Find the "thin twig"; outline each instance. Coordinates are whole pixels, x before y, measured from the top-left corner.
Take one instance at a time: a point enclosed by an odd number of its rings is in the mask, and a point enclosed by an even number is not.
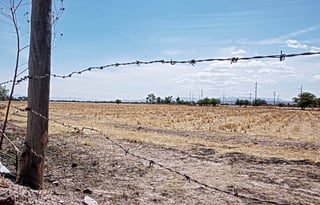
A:
[[[20,54],[21,50],[20,45],[20,35],[17,17],[16,14],[17,9],[19,8],[22,2],[22,0],[20,0],[17,5],[18,6],[14,7],[15,1],[12,1],[10,7],[11,5],[10,12],[11,10],[12,21],[13,25],[14,25],[17,43],[17,48],[16,59],[15,68],[12,86],[10,94],[7,108],[4,122],[2,130],[1,138],[0,143],[0,150],[2,147],[3,139],[6,128],[7,123],[10,109],[11,103],[13,99],[14,88],[15,88],[18,71],[19,66]]]

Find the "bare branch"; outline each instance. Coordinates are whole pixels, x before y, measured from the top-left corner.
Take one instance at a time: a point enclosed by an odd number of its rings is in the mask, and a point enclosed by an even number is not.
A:
[[[15,7],[14,8],[14,12],[16,13],[18,9],[19,9],[21,5],[23,0],[21,0],[17,3],[19,4]]]
[[[18,51],[22,51],[30,46],[31,45],[27,45],[23,47]]]
[[[11,19],[15,29],[17,44],[16,58],[14,74],[13,78],[13,82],[9,97],[8,104],[6,112],[5,118],[2,129],[1,133],[0,148],[1,150],[3,139],[5,134],[7,122],[8,120],[11,103],[13,98],[14,90],[17,78],[18,71],[20,58],[21,49],[20,44],[20,36],[18,22],[16,14],[17,9],[21,4],[22,0],[19,1],[16,8],[15,7],[15,2],[14,0],[10,0],[9,3],[10,5]]]
[[[63,8],[63,0],[60,0],[60,6],[59,10],[58,8],[55,1],[54,2],[54,12],[52,14],[52,19],[53,33],[52,44],[52,48],[54,48],[58,46],[61,41],[63,35],[62,33],[58,34],[56,24],[57,26],[57,23],[62,17],[65,10],[64,6]],[[57,40],[58,36],[59,38],[57,42]]]

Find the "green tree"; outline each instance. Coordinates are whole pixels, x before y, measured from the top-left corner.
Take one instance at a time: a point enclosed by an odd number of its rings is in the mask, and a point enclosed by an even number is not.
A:
[[[296,105],[302,109],[306,109],[305,108],[316,104],[316,96],[313,94],[308,92],[304,92],[302,93],[301,93],[296,97],[292,98],[294,99],[292,100],[298,104]]]
[[[315,101],[315,105],[318,107],[320,107],[320,98],[316,98]]]
[[[254,100],[252,104],[255,106],[265,106],[269,104],[266,102],[267,101],[259,98],[256,100]]]
[[[115,103],[120,104],[122,101],[120,99],[116,99],[115,102]]]
[[[156,100],[156,101],[159,105],[162,101],[161,97],[157,97]]]
[[[178,104],[182,104],[183,102],[184,101],[179,98],[181,97],[177,97],[176,100],[177,105]]]
[[[5,86],[1,86],[0,84],[0,99],[1,101],[6,100],[8,100],[8,91]]]
[[[201,105],[199,106],[204,106],[202,105],[206,106],[210,105],[217,106],[215,105],[220,104],[220,100],[219,99],[211,98],[211,99],[207,97],[204,98],[200,100],[198,100],[197,104]]]
[[[148,94],[148,96],[146,98],[146,102],[151,104],[155,103],[156,99],[156,97],[154,93],[152,93]]]
[[[237,99],[235,103],[235,105],[240,105],[241,106],[246,105],[244,106],[250,105],[250,104],[249,100],[243,100]]]
[[[200,106],[204,106],[209,105],[210,101],[211,100],[207,97],[204,98],[199,100],[198,99],[197,104],[199,104]]]
[[[173,96],[167,96],[166,98],[165,96],[164,103],[166,104],[170,104],[172,101]]]
[[[217,106],[215,105],[220,104],[220,99],[211,98],[209,102],[210,105]]]

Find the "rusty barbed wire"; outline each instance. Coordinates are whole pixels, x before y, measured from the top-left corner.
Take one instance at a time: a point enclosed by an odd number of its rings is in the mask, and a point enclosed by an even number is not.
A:
[[[43,76],[36,76],[32,77],[28,76],[21,77],[21,78],[16,80],[15,85],[17,85],[27,80],[32,79],[42,79],[47,78],[51,75],[47,74]],[[4,85],[10,83],[14,82],[12,81],[14,80],[10,80],[0,83],[0,85]]]
[[[24,112],[29,111],[34,114],[45,120],[49,121],[49,119],[49,118],[36,111],[29,108],[28,107],[23,109],[15,106],[11,106],[15,109],[20,112]],[[43,154],[40,154],[35,151],[27,142],[24,142],[25,148],[32,154],[36,157],[40,159],[43,159]],[[64,123],[62,123],[58,121],[51,119],[50,121],[51,121],[62,126],[66,128],[72,129],[77,132],[80,132],[80,129],[76,127],[71,126]],[[20,151],[10,140],[5,134],[4,132],[3,134],[1,130],[0,133],[4,135],[6,139],[7,140],[8,140],[10,144],[12,144],[16,151],[17,155],[21,152]]]
[[[101,131],[95,128],[91,127],[83,127],[81,128],[70,125],[64,124],[66,123],[61,123],[55,120],[50,119],[46,117],[40,113],[28,107],[23,109],[21,108],[13,107],[16,109],[26,112],[26,111],[31,112],[36,115],[44,119],[45,120],[49,120],[59,124],[69,129],[73,129],[80,133],[80,132],[84,132],[86,130],[97,133],[98,134],[104,137],[113,145],[118,147],[119,148],[123,151],[125,155],[129,155],[136,158],[144,161],[148,163],[150,167],[154,167],[152,166],[156,165],[161,168],[177,175],[181,177],[189,182],[192,182],[209,189],[229,195],[239,198],[247,200],[249,200],[261,203],[266,203],[278,205],[284,205],[289,203],[285,203],[269,200],[253,197],[248,196],[239,194],[239,190],[235,189],[231,191],[224,190],[214,186],[206,184],[196,179],[191,176],[184,173],[171,168],[156,161],[143,156],[141,156],[130,151],[130,149],[125,147],[119,143],[112,139]]]
[[[14,108],[19,111],[24,112],[29,111],[34,114],[45,120],[49,121],[49,120],[55,123],[65,127],[69,129],[73,129],[74,131],[78,132],[82,131],[79,128],[71,126],[61,122],[51,119],[48,118],[50,117],[47,117],[36,111],[28,107],[24,108],[21,108],[13,106],[13,108]]]
[[[232,64],[236,63],[239,61],[243,61],[259,59],[278,59],[283,62],[286,58],[302,56],[307,56],[320,55],[320,51],[318,52],[308,52],[300,53],[286,54],[281,51],[280,54],[270,55],[260,55],[248,57],[239,57],[217,58],[196,59],[186,60],[167,60],[161,59],[163,60],[140,61],[136,61],[121,63],[114,63],[101,66],[94,66],[83,69],[78,71],[74,71],[68,74],[64,75],[52,74],[48,74],[41,76],[25,76],[21,78],[16,81],[16,85],[30,79],[42,79],[50,77],[59,78],[64,79],[73,77],[75,75],[80,75],[86,72],[89,72],[95,70],[103,70],[107,68],[125,66],[135,65],[140,66],[140,65],[159,64],[159,63],[164,64],[176,65],[177,64],[188,64],[194,66],[198,63],[210,62],[219,61],[228,61]],[[0,83],[0,85],[4,85],[13,82],[13,80],[8,80]]]
[[[21,150],[19,150],[19,148],[11,141],[7,135],[0,130],[0,132],[9,143],[10,144],[11,144],[14,149],[16,153],[16,170],[18,167],[18,155],[20,154]],[[31,153],[36,157],[42,159],[43,157],[43,155],[42,154],[38,154],[32,147],[25,142],[24,144],[25,146],[30,152]],[[18,111],[22,111],[23,110],[16,107],[13,108],[20,110]],[[45,117],[39,114],[40,113],[36,113],[40,115],[38,116],[41,116],[41,118]]]

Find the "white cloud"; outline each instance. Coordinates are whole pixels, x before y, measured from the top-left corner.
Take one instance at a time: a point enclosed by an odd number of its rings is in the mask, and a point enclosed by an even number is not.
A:
[[[253,41],[245,39],[241,39],[237,42],[240,44],[249,45],[272,45],[283,44],[285,43],[286,45],[288,40],[289,42],[291,38],[305,34],[320,29],[320,26],[318,25],[314,26],[312,26],[307,28],[298,30],[293,32],[282,35],[269,38],[263,39],[257,41]],[[299,45],[302,46],[303,46],[303,44]]]
[[[295,69],[281,62],[271,62],[269,63],[268,63],[257,71],[258,73],[265,74],[292,74],[292,75],[296,74]]]
[[[320,47],[312,46],[311,47],[311,52],[320,52]]]
[[[296,72],[294,68],[290,66],[285,62],[280,62],[257,60],[252,60],[250,61],[240,61],[237,63],[232,64],[227,61],[220,61],[209,64],[207,64],[207,68],[200,71],[196,71],[186,74],[179,75],[175,80],[176,84],[187,89],[204,89],[207,91],[211,91],[214,93],[220,92],[229,93],[234,93],[251,92],[247,90],[253,89],[254,82],[259,81],[259,83],[263,84],[267,87],[273,87],[280,82],[284,80],[294,79]]]
[[[292,48],[296,48],[307,49],[308,47],[307,45],[300,42],[296,40],[290,39],[286,41],[287,47]]]
[[[218,53],[220,54],[218,55],[225,56],[236,56],[238,57],[242,55],[247,53],[244,49],[238,48],[234,46],[230,46],[232,47],[223,48],[219,49]]]
[[[295,74],[295,69],[284,62],[280,62],[256,60],[252,60],[250,61],[239,61],[236,63],[231,64],[231,63],[227,61],[223,61],[221,63],[220,61],[210,64],[209,68],[205,69],[205,71],[210,72],[233,72],[232,69],[237,69],[239,70],[235,72],[247,73],[248,74],[256,73],[275,74]]]
[[[175,56],[181,54],[182,54],[185,52],[181,50],[166,50],[162,52],[164,53],[163,54],[171,56]]]
[[[232,50],[231,55],[236,56],[243,55],[241,54],[246,54],[246,51],[242,49],[237,49],[233,51]]]
[[[307,33],[320,29],[320,26],[318,25],[314,26],[312,26],[307,28],[295,31],[288,34],[288,36],[297,36]]]
[[[315,75],[313,76],[312,81],[316,82],[320,82],[320,74]]]

